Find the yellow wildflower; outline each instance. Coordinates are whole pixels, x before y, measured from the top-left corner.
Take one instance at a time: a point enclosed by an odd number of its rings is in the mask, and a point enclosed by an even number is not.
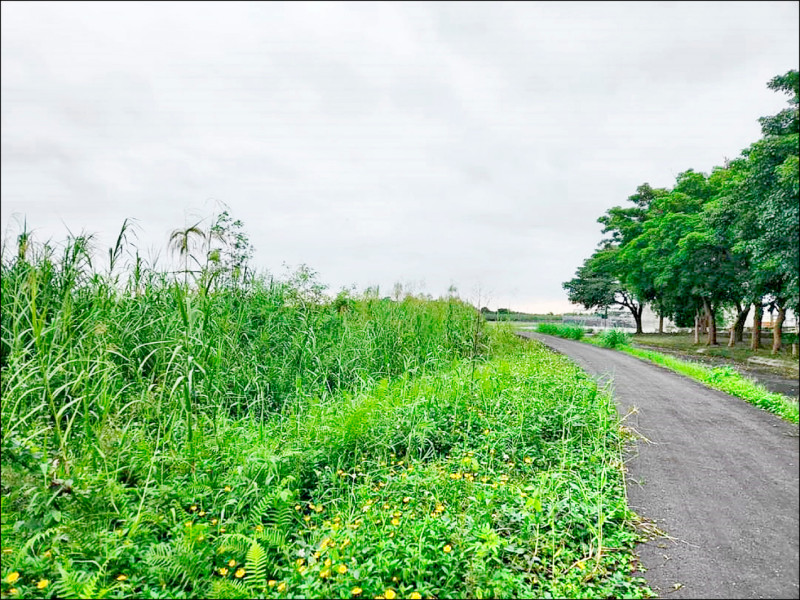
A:
[[[363,591],[361,587],[356,586],[351,589],[351,595],[356,596],[360,595]]]
[[[187,527],[187,528],[192,526],[194,524],[190,521],[185,523],[185,527]]]
[[[43,555],[44,557],[49,558],[52,556],[52,552],[49,550],[47,550]]]
[[[190,511],[193,512],[197,511],[197,507],[196,505],[192,505],[190,508]]]
[[[232,559],[228,561],[228,566],[232,568],[236,566],[237,562],[233,559]]]
[[[449,553],[453,550],[452,549],[451,545],[448,544],[444,546],[443,550],[445,553]]]
[[[121,574],[116,577],[116,580],[121,582],[127,580],[128,578],[126,575],[122,574]]]
[[[384,593],[384,597],[388,600],[392,600],[396,597],[396,593],[393,589],[389,588],[388,587]]]
[[[19,592],[20,591],[16,588],[11,588],[9,591],[10,594],[13,595],[17,595]]]
[[[211,520],[211,524],[213,525],[216,525],[218,523],[218,519],[214,518]]]
[[[20,575],[17,571],[13,571],[6,577],[6,581],[11,584],[15,583],[20,577]]]
[[[269,580],[268,582],[268,586],[270,587],[274,587],[277,583],[277,581],[275,580]]]
[[[529,457],[525,457],[524,460],[525,463],[528,464],[532,463],[532,459]]]
[[[231,492],[232,490],[231,486],[227,485],[224,487],[224,491],[227,492]]]
[[[197,514],[201,517],[205,516],[207,514],[206,511],[202,510]]]
[[[219,574],[224,577],[225,575],[226,577],[229,572],[228,568],[224,567],[222,567],[218,569]]]
[[[245,569],[240,567],[240,568],[236,570],[235,574],[234,574],[236,578],[240,578],[244,577],[245,573]]]
[[[304,562],[304,558],[301,557],[301,558],[296,559],[295,563],[297,567],[299,567],[303,565],[305,561]]]
[[[403,498],[403,503],[407,503],[406,504],[410,502],[412,498],[407,496]]]
[[[421,594],[415,591],[409,595],[409,599],[414,600],[421,600],[422,597]]]
[[[331,569],[326,568],[321,571],[320,572],[319,577],[322,578],[326,578],[330,577],[331,573]]]
[[[285,582],[282,582],[278,585],[277,590],[280,592],[282,592],[286,590],[287,586]]]
[[[337,572],[340,574],[345,574],[348,570],[347,566],[343,564],[340,564],[337,568]]]
[[[39,589],[43,589],[47,587],[49,585],[50,581],[51,580],[45,579],[40,579],[40,581],[38,582],[36,587]]]
[[[318,513],[323,511],[323,505],[319,504],[321,505],[317,505],[314,510]]]
[[[300,511],[302,507],[300,506],[302,505],[296,504],[295,506],[295,510]]]
[[[255,527],[255,531],[259,533],[263,532],[264,529],[262,525],[258,525]]]
[[[395,526],[397,526],[400,524],[400,520],[398,518],[394,518],[391,520],[391,524]]]
[[[327,567],[330,567],[332,564],[332,560],[329,558],[328,558],[324,561],[324,565]]]

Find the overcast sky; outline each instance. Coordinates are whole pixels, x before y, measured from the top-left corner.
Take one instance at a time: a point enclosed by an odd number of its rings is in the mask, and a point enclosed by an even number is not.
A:
[[[95,232],[101,250],[112,243],[125,217],[138,219],[140,246],[164,253],[169,231],[210,214],[222,200],[244,224],[255,248],[254,265],[280,275],[283,265],[309,264],[331,288],[378,286],[387,295],[396,281],[437,297],[454,284],[462,297],[490,306],[542,312],[572,310],[561,287],[602,238],[597,218],[613,205],[623,204],[641,182],[671,187],[678,173],[689,168],[706,172],[737,154],[761,135],[757,119],[786,107],[786,98],[767,89],[768,79],[798,67],[798,2],[537,3],[150,3],[2,2],[2,219],[4,233],[24,216],[39,239],[64,239],[67,230]]]

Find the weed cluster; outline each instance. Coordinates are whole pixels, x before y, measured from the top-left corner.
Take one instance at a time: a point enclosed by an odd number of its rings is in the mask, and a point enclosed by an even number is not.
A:
[[[617,348],[623,346],[630,346],[631,337],[630,334],[618,329],[606,329],[597,336],[597,345],[607,348]]]

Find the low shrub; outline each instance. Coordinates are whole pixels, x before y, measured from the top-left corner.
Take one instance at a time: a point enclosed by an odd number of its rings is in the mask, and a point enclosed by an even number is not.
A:
[[[622,346],[626,346],[630,345],[631,336],[627,333],[618,329],[608,329],[599,334],[598,343],[601,347],[612,348],[616,348]]]

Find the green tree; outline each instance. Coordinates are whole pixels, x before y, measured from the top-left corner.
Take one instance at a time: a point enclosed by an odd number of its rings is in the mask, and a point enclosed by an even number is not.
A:
[[[611,246],[597,251],[576,271],[576,277],[564,283],[563,287],[567,292],[570,302],[581,304],[587,309],[597,309],[605,311],[612,305],[617,305],[627,308],[631,313],[635,321],[637,333],[642,333],[642,314],[644,305],[631,290],[624,285],[619,275],[623,265],[619,257],[619,248]]]
[[[800,253],[800,204],[798,196],[798,72],[795,70],[774,78],[767,84],[770,89],[788,94],[790,106],[777,114],[759,119],[762,129],[762,138],[743,151],[737,166],[741,173],[727,196],[727,206],[724,211],[730,236],[736,240],[737,247],[746,253],[749,266],[749,286],[763,297],[756,304],[756,319],[760,320],[759,309],[763,303],[774,305],[778,314],[773,340],[773,353],[778,352],[782,344],[782,325],[787,308],[800,309],[799,287]],[[754,346],[758,345],[758,337],[754,335]]]

